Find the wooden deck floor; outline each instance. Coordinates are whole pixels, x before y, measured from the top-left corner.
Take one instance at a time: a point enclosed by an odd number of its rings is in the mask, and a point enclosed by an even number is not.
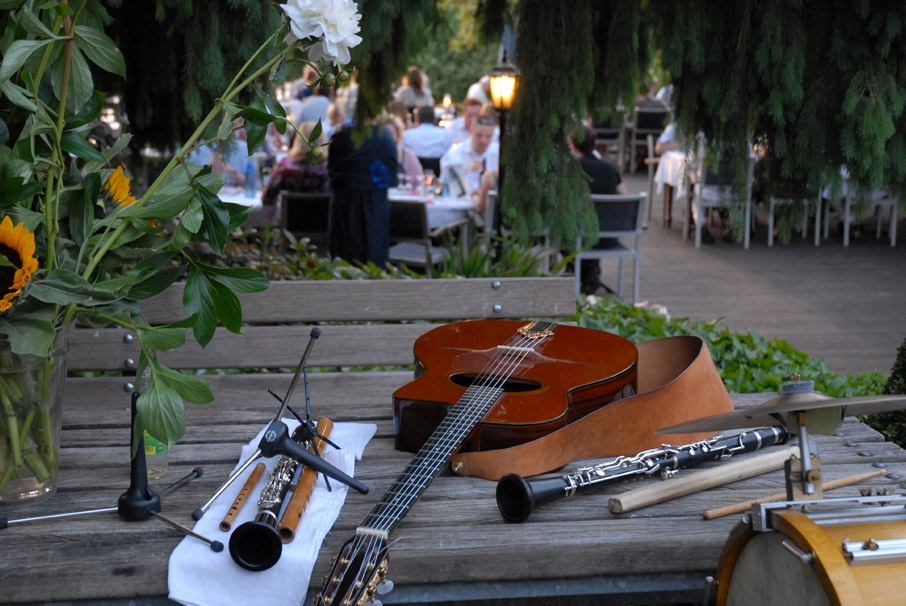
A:
[[[697,250],[692,239],[682,240],[683,199],[674,202],[672,229],[662,226],[662,196],[654,195],[651,222],[643,237],[640,288],[640,301],[664,305],[672,317],[704,322],[724,317],[727,327],[734,332],[752,331],[766,337],[785,339],[798,349],[825,361],[833,373],[848,374],[875,369],[889,374],[899,346],[906,340],[906,239],[891,248],[885,230],[880,241],[875,239],[874,222],[845,248],[838,232],[832,226],[829,238],[815,248],[811,231],[806,239],[794,233],[791,242],[767,247],[767,225],[758,225],[748,251],[740,244],[717,242]],[[623,175],[630,192],[647,191],[647,175]],[[612,286],[616,283],[615,267],[610,275],[605,264],[603,280]],[[631,274],[625,286],[631,292]]]

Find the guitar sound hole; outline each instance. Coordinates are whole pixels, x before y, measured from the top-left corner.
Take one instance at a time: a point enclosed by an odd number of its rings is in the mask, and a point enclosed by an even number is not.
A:
[[[456,384],[466,388],[472,385],[477,384],[487,386],[499,387],[499,379],[494,377],[472,373],[459,373],[451,375],[450,379]],[[518,377],[511,377],[504,380],[502,387],[504,392],[511,393],[527,392],[539,389],[541,387],[541,383]]]

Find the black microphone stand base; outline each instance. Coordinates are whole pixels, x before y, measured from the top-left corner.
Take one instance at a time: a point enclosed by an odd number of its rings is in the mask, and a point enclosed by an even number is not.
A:
[[[197,467],[185,476],[156,493],[148,487],[147,466],[143,437],[139,437],[137,445],[132,444],[136,434],[135,427],[138,393],[132,393],[132,400],[130,428],[132,432],[130,444],[134,453],[131,457],[130,470],[130,486],[118,499],[116,507],[100,508],[10,520],[0,517],[0,529],[6,528],[11,524],[90,514],[116,512],[122,519],[130,521],[143,521],[153,516],[185,534],[206,542],[214,552],[223,551],[224,547],[222,543],[210,540],[188,528],[160,514],[161,506],[161,495],[176,489],[191,480],[202,476],[203,472],[202,467]]]

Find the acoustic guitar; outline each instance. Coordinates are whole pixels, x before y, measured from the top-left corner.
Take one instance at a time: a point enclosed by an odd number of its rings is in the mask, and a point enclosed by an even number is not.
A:
[[[416,455],[333,560],[332,567],[314,603],[321,606],[359,606],[375,598],[377,586],[385,580],[389,563],[387,540],[391,532],[455,452],[464,447],[488,449],[525,441],[563,426],[604,405],[635,393],[637,352],[633,344],[611,333],[570,326],[535,322],[527,324],[505,320],[478,320],[448,324],[427,332],[415,342],[416,379],[394,393],[395,418],[397,425],[398,443],[411,447],[421,441]]]

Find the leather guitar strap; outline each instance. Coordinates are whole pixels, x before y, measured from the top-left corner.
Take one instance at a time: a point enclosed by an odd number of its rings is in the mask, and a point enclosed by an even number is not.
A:
[[[637,373],[637,394],[609,404],[556,431],[530,442],[504,449],[455,454],[451,459],[453,472],[461,475],[479,477],[496,481],[506,474],[513,473],[527,477],[555,470],[571,462],[591,458],[610,458],[660,447],[665,443],[680,445],[710,438],[714,433],[656,435],[655,430],[691,420],[732,411],[734,406],[702,338],[691,336],[675,336],[637,344],[638,354]]]

